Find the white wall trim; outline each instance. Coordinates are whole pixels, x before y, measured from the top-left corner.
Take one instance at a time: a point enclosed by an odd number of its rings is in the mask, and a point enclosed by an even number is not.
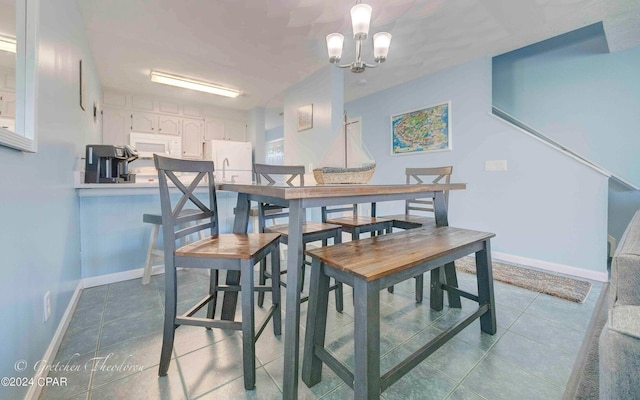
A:
[[[492,252],[493,259],[519,265],[526,267],[527,266],[556,273],[602,282],[608,282],[608,272],[606,271],[599,272],[565,265],[541,260],[535,259],[499,252]]]
[[[82,281],[84,288],[94,287],[138,278],[141,278],[143,274],[144,268],[137,269],[129,270],[121,272],[91,277],[83,278]],[[152,267],[152,275],[160,274],[164,273],[164,265],[159,265]]]
[[[46,360],[53,361],[59,349],[61,343],[70,323],[76,308],[82,289],[84,288],[82,279],[80,280],[77,285],[75,290],[66,309],[51,341],[42,358],[42,360]],[[41,393],[43,386],[38,384],[32,384],[25,396],[25,399],[38,399]],[[48,374],[47,368],[42,368],[34,375],[34,381],[36,381],[40,378],[45,378]]]

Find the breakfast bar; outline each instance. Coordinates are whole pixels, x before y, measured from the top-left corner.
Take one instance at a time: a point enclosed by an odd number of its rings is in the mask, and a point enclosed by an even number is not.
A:
[[[305,186],[301,187],[281,186],[266,186],[225,183],[218,186],[221,190],[238,193],[234,226],[234,232],[239,233],[247,232],[251,201],[264,202],[289,208],[289,240],[287,252],[287,280],[286,299],[283,398],[296,400],[298,391],[298,381],[300,318],[300,305],[297,290],[301,279],[299,266],[303,260],[302,226],[305,209],[309,208],[338,205],[361,203],[380,202],[430,197],[434,199],[436,226],[448,226],[447,208],[443,192],[450,190],[464,190],[467,184],[456,183],[446,184],[353,185]],[[227,292],[223,301],[223,318],[230,320],[234,318],[238,293]],[[453,292],[448,292],[450,303],[459,304],[459,295]],[[228,274],[228,283],[233,283],[239,280],[238,274]],[[446,282],[451,286],[456,286],[456,282]]]

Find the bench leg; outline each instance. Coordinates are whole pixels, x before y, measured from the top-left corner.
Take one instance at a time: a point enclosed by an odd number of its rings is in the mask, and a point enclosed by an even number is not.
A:
[[[449,263],[445,264],[444,268],[446,280],[447,285],[453,287],[458,287],[457,278],[454,261]],[[456,308],[461,308],[461,302],[460,295],[456,294],[452,292],[447,292],[448,299],[449,303],[449,307]]]
[[[490,247],[490,243],[487,239],[484,243],[484,249],[476,253],[476,262],[479,305],[488,304],[490,309],[480,317],[481,331],[492,335],[496,333],[496,324],[495,305],[493,284],[492,271],[492,265]]]
[[[368,399],[379,398],[380,394],[380,319],[379,288],[362,280],[355,279],[354,290],[356,302],[355,307],[355,313],[354,362],[355,366],[354,377],[354,399]]]
[[[335,298],[336,304],[336,311],[342,314],[343,310],[343,283],[336,280],[335,283],[337,287],[334,291]],[[340,229],[333,239],[333,245],[340,244],[342,241],[342,233]],[[323,243],[327,241],[325,240]]]
[[[324,347],[328,304],[329,284],[329,277],[322,272],[323,267],[318,259],[313,258],[310,281],[309,296],[303,358],[302,375],[302,380],[309,388],[320,382],[322,370],[322,361],[315,354],[314,350],[315,346]]]
[[[274,335],[279,336],[281,335],[281,327],[282,323],[281,318],[281,287],[279,279],[272,279],[272,304],[275,306],[272,323],[273,323]],[[280,249],[278,244],[271,252],[271,256],[272,274],[275,276],[280,276]]]
[[[444,274],[443,267],[439,267],[431,270],[430,275],[430,306],[433,310],[437,311],[441,311],[443,308],[443,294],[442,283],[444,278]]]
[[[244,385],[245,390],[252,390],[255,386],[255,353],[254,296],[254,277],[252,271],[253,267],[250,260],[241,260],[241,280],[242,294],[241,298],[242,302],[242,342]]]
[[[424,278],[423,274],[421,274],[415,277],[415,283],[416,291],[415,295],[416,303],[422,303],[423,299],[423,292]]]

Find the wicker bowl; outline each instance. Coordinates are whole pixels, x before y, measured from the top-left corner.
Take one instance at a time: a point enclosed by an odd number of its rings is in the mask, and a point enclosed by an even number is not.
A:
[[[375,172],[375,166],[371,168],[363,170],[349,169],[342,171],[337,171],[337,169],[327,169],[329,168],[314,169],[313,174],[317,184],[367,184]]]

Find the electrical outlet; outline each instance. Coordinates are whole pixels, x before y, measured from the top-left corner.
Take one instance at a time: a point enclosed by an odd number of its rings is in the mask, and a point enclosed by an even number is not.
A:
[[[50,291],[47,291],[44,296],[44,322],[47,322],[51,315],[51,296]]]
[[[507,169],[507,161],[505,160],[488,160],[486,161],[485,162],[485,171],[506,171]]]

